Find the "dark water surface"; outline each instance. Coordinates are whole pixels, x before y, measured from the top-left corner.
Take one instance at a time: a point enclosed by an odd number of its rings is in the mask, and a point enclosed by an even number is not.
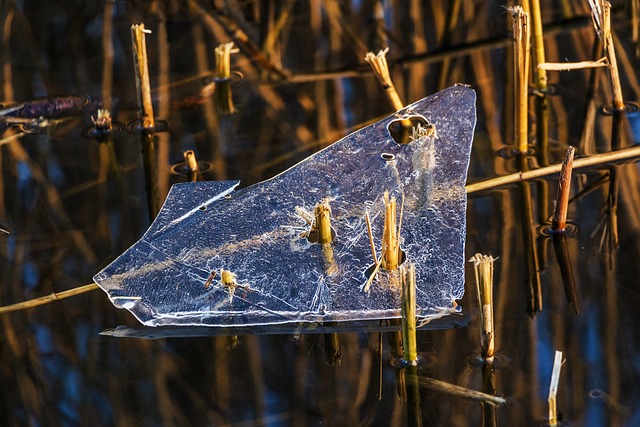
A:
[[[388,1],[319,2],[189,1],[137,2],[6,0],[0,3],[0,98],[4,105],[59,94],[89,94],[90,102],[81,113],[37,123],[4,129],[1,138],[0,221],[13,229],[10,235],[0,234],[0,306],[91,283],[92,276],[137,240],[150,224],[139,136],[122,131],[111,145],[82,137],[98,108],[108,107],[122,125],[138,117],[129,25],[142,22],[151,30],[147,42],[155,116],[169,122],[169,131],[157,134],[158,190],[162,199],[172,183],[187,179],[170,173],[185,150],[193,149],[200,160],[210,163],[205,179],[240,179],[244,186],[270,177],[364,124],[391,113],[383,91],[363,60],[365,52],[388,46],[393,80],[406,104],[458,82],[470,84],[478,93],[478,119],[469,175],[471,182],[516,171],[516,160],[499,155],[513,140],[511,19],[500,2],[466,1],[452,14],[454,2]],[[335,365],[328,364],[323,335],[254,335],[144,340],[99,336],[100,331],[119,325],[138,326],[129,312],[115,309],[102,291],[0,317],[0,424],[10,426],[37,425],[271,425],[406,425],[407,402],[398,397],[397,372],[386,334],[383,338],[382,377],[379,373],[378,331],[339,334],[341,357]],[[547,417],[547,397],[555,349],[563,351],[566,360],[559,380],[558,409],[570,425],[640,426],[640,245],[640,183],[637,163],[605,166],[575,173],[569,216],[578,231],[565,242],[575,278],[578,314],[568,302],[551,238],[536,237],[542,308],[533,315],[528,283],[537,282],[526,261],[532,253],[526,237],[548,222],[556,192],[556,178],[471,194],[468,202],[467,259],[479,252],[498,257],[495,273],[496,333],[496,393],[509,401],[497,410],[497,425],[541,425]],[[549,99],[549,163],[558,162],[569,144],[582,156],[634,144],[632,113],[622,118],[619,142],[612,143],[612,117],[597,113],[598,106],[611,102],[607,73],[602,70],[548,74],[555,93]],[[468,326],[455,329],[417,332],[422,375],[482,390],[479,331],[473,270],[468,266],[466,296],[459,302],[471,320]],[[597,59],[600,51],[586,2],[542,2],[548,61]],[[481,425],[483,409],[480,403],[421,388],[420,408],[424,425],[456,426]],[[235,115],[221,115],[214,98],[198,96],[214,66],[213,48],[233,39],[243,51],[232,56],[232,69],[242,74],[232,84]],[[613,25],[625,100],[640,100],[640,87],[635,71],[640,66],[630,16],[621,2],[614,2]],[[533,113],[530,137],[536,142]]]

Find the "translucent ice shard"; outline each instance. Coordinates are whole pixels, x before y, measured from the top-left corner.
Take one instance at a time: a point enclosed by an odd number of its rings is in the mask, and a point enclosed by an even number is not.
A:
[[[391,116],[346,137],[273,178],[234,192],[237,182],[200,182],[174,185],[157,218],[142,239],[93,278],[116,306],[130,311],[145,325],[243,326],[284,324],[294,322],[343,322],[400,317],[399,290],[392,273],[380,271],[366,293],[362,289],[374,263],[364,213],[370,215],[375,246],[379,255],[384,215],[383,195],[386,190],[398,200],[398,212],[403,199],[400,245],[405,257],[416,264],[418,315],[428,320],[451,312],[463,294],[466,198],[465,183],[476,116],[474,90],[459,84],[417,102]],[[314,207],[328,198],[332,227],[335,234],[331,243],[312,243],[307,234],[314,226]],[[423,123],[399,145],[389,133],[409,123]]]

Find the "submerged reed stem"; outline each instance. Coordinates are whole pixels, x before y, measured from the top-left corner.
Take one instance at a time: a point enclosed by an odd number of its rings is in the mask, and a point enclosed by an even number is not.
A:
[[[224,114],[232,114],[236,111],[233,102],[230,78],[231,80],[231,71],[230,58],[232,53],[238,53],[239,49],[235,48],[233,42],[231,42],[222,44],[215,48],[216,76],[215,97],[218,110]]]
[[[421,377],[418,381],[420,385],[430,389],[444,392],[453,395],[469,399],[496,405],[501,405],[507,403],[504,398],[488,394],[464,387],[427,377]]]
[[[493,362],[495,345],[494,342],[495,338],[494,329],[493,306],[493,281],[494,263],[495,259],[494,257],[477,253],[469,260],[474,266],[477,292],[481,323],[481,338],[482,356],[485,362]]]
[[[401,294],[402,330],[404,361],[409,364],[416,364],[417,360],[416,325],[416,289],[415,266],[412,262],[407,262],[400,266]]]

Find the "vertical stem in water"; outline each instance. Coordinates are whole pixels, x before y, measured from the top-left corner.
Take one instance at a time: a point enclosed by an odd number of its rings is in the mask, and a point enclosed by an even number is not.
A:
[[[332,231],[330,223],[331,209],[330,210],[329,199],[325,199],[315,207],[315,226],[317,230],[318,234],[318,242],[323,244],[326,243],[330,243],[332,240]]]
[[[183,154],[187,171],[187,180],[190,182],[196,182],[200,173],[199,166],[195,154],[193,150],[186,150]]]
[[[151,32],[145,29],[144,24],[133,24],[131,28],[136,85],[138,97],[140,119],[141,125],[143,129],[152,129],[155,125],[151,95],[147,55],[145,33]]]
[[[592,11],[592,16],[595,29],[603,45],[605,56],[608,60],[610,81],[613,98],[613,103],[614,109],[622,111],[624,108],[624,102],[621,87],[617,62],[611,29],[610,15],[611,13],[611,4],[605,0],[588,0]]]
[[[520,153],[526,154],[528,151],[528,98],[529,60],[529,47],[530,37],[529,18],[527,13],[519,6],[510,8],[512,15],[513,23],[514,58],[515,88],[515,104],[516,108],[515,119],[515,141],[517,149]]]
[[[404,378],[404,385],[406,388],[407,410],[407,426],[414,427],[421,427],[422,425],[420,394],[418,378],[417,365],[411,365],[404,367],[400,375]]]
[[[559,180],[557,197],[556,201],[556,205],[553,216],[552,225],[552,230],[557,231],[565,231],[571,185],[571,179],[575,149],[571,146],[569,146],[566,151],[566,155],[563,162]]]
[[[493,281],[494,263],[495,259],[491,256],[483,255],[478,253],[468,261],[474,264],[477,292],[481,323],[481,340],[482,356],[485,361],[493,361],[494,353],[495,346],[494,341],[495,337],[494,330],[493,305]]]
[[[230,58],[231,54],[239,52],[239,49],[235,48],[233,42],[222,44],[215,48],[216,72],[217,81],[216,85],[215,96],[218,109],[222,114],[232,114],[236,111],[233,102],[231,87],[231,75]]]
[[[566,238],[563,233],[553,234],[553,243],[555,255],[560,268],[565,294],[568,301],[572,306],[575,314],[579,314],[579,306],[574,276],[568,249],[566,243]]]
[[[562,351],[556,351],[555,353],[554,362],[550,384],[549,395],[548,399],[549,409],[549,425],[554,426],[558,425],[558,422],[556,406],[556,399],[560,374],[561,370],[562,362]]]
[[[416,293],[415,270],[415,264],[408,262],[400,266],[401,296],[402,329],[404,361],[409,364],[415,364],[417,360],[416,325]]]
[[[520,203],[523,214],[521,220],[524,249],[527,260],[527,270],[528,306],[527,308],[529,315],[533,317],[536,313],[542,309],[542,299],[541,282],[538,253],[536,249],[536,242],[532,201],[530,184],[526,182],[521,182],[519,186]],[[526,171],[526,161],[523,155],[519,155],[519,167],[521,171]]]

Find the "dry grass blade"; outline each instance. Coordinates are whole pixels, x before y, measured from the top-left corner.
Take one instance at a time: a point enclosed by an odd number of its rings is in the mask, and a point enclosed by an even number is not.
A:
[[[515,173],[468,184],[465,187],[468,194],[491,189],[501,186],[530,180],[545,177],[559,173],[562,167],[561,163],[533,170]],[[581,158],[574,161],[572,169],[576,170],[620,161],[629,160],[640,157],[640,147],[636,146],[629,148],[620,150]]]
[[[56,293],[26,301],[2,307],[0,307],[0,314],[4,314],[16,311],[18,311],[42,305],[62,299],[67,298],[91,291],[99,289],[98,284],[89,284],[68,290]]]
[[[549,63],[547,62],[538,64],[538,69],[550,71],[568,71],[581,69],[594,68],[607,67],[609,64],[606,58],[604,57],[594,61],[586,61],[567,63]]]
[[[444,392],[453,395],[496,405],[501,405],[506,403],[506,399],[488,394],[449,383],[431,378],[423,377],[418,379],[418,383],[422,386],[435,390]]]

